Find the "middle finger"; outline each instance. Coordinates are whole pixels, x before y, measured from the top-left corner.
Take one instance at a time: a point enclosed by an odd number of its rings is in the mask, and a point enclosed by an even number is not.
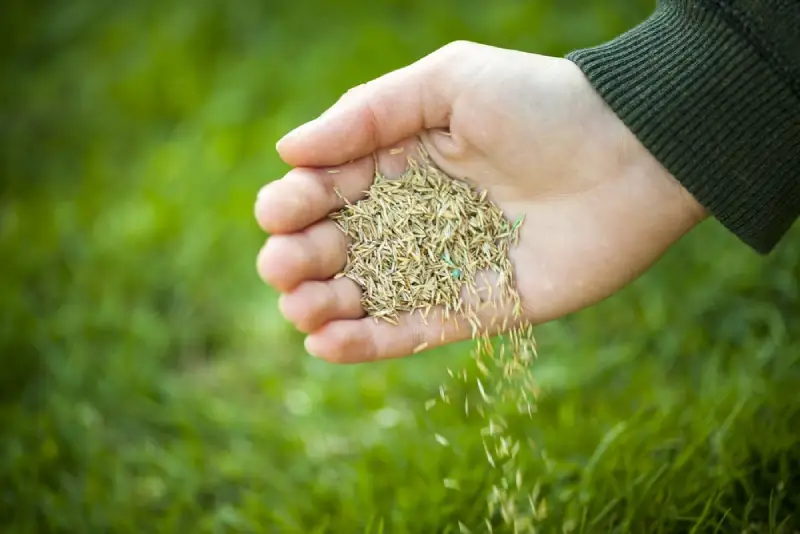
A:
[[[259,253],[257,263],[258,271],[262,279],[280,291],[290,291],[306,280],[324,280],[332,277],[345,266],[347,249],[347,238],[331,220],[326,219],[296,233],[285,235],[273,235]]]

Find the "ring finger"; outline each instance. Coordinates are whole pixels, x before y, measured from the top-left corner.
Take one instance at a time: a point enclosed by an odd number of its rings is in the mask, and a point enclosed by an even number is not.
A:
[[[297,233],[282,235],[272,235],[258,254],[257,265],[259,274],[264,281],[282,292],[290,291],[306,280],[324,280],[332,277],[344,267],[346,261],[347,239],[333,221],[325,219]]]
[[[356,319],[363,317],[364,313],[361,303],[361,291],[357,284],[346,278],[342,278],[326,281],[308,281],[303,283],[294,290],[281,296],[279,302],[280,309],[285,318],[293,323],[298,330],[307,333],[313,332],[328,322],[339,320]]]

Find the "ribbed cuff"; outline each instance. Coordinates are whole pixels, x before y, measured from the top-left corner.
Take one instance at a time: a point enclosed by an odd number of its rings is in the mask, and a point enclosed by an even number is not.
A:
[[[644,145],[687,190],[722,224],[759,253],[768,253],[795,221],[800,210],[800,99],[769,65],[764,56],[730,25],[725,12],[696,0],[662,1],[652,16],[633,30],[604,45],[571,53],[567,57],[579,66],[601,96]]]

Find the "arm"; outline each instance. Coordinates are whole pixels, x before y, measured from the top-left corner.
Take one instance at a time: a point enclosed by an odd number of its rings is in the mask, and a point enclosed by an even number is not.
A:
[[[800,210],[800,2],[793,0],[663,0],[649,20],[605,45],[572,53],[567,57],[580,67],[598,93],[644,145],[714,217],[755,250],[764,254],[772,249],[796,219]]]
[[[785,0],[735,1],[711,0],[665,0],[647,22],[606,45],[573,53],[566,60],[463,42],[449,45],[408,66],[354,88],[318,118],[292,131],[277,144],[278,152],[294,169],[262,190],[254,209],[261,228],[272,234],[257,258],[260,277],[280,291],[282,314],[306,334],[307,351],[331,362],[360,362],[407,356],[420,344],[432,347],[469,338],[469,327],[456,329],[406,313],[395,326],[364,319],[360,288],[346,278],[333,278],[346,262],[346,240],[326,216],[343,205],[334,187],[350,201],[357,201],[371,182],[376,161],[383,174],[398,175],[405,166],[405,156],[391,150],[422,138],[427,152],[449,175],[472,178],[511,219],[526,216],[518,247],[510,251],[526,322],[537,324],[550,321],[605,299],[645,272],[667,249],[711,213],[757,251],[768,252],[797,218],[800,162],[800,102],[796,88],[798,57],[798,4]],[[755,22],[775,33],[748,34],[740,20]],[[487,320],[503,325],[515,318],[498,308]]]

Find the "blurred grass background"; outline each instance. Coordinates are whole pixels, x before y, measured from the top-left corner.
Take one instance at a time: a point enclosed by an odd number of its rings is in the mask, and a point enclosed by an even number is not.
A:
[[[276,314],[276,295],[259,282],[253,265],[263,237],[252,220],[252,203],[259,187],[287,171],[272,149],[280,135],[328,107],[345,89],[408,63],[457,38],[554,55],[609,39],[643,19],[653,7],[650,1],[463,0],[301,1],[290,2],[155,0],[125,2],[5,0],[0,17],[3,50],[0,77],[0,301],[3,307],[0,328],[0,528],[9,533],[248,532],[427,533],[483,530],[486,492],[500,477],[485,461],[476,420],[464,417],[457,406],[424,411],[424,401],[435,395],[448,367],[469,363],[465,345],[414,358],[366,366],[338,367],[310,359],[303,351],[302,338]],[[797,228],[769,258],[759,258],[711,221],[678,245],[651,272],[618,295],[591,309],[537,329],[541,357],[533,369],[546,393],[533,420],[515,419],[514,434],[525,442],[523,491],[537,490],[538,532],[796,532],[800,505],[800,235]],[[443,487],[445,477],[459,480],[460,492]],[[432,438],[435,430],[453,444],[444,448]]]

